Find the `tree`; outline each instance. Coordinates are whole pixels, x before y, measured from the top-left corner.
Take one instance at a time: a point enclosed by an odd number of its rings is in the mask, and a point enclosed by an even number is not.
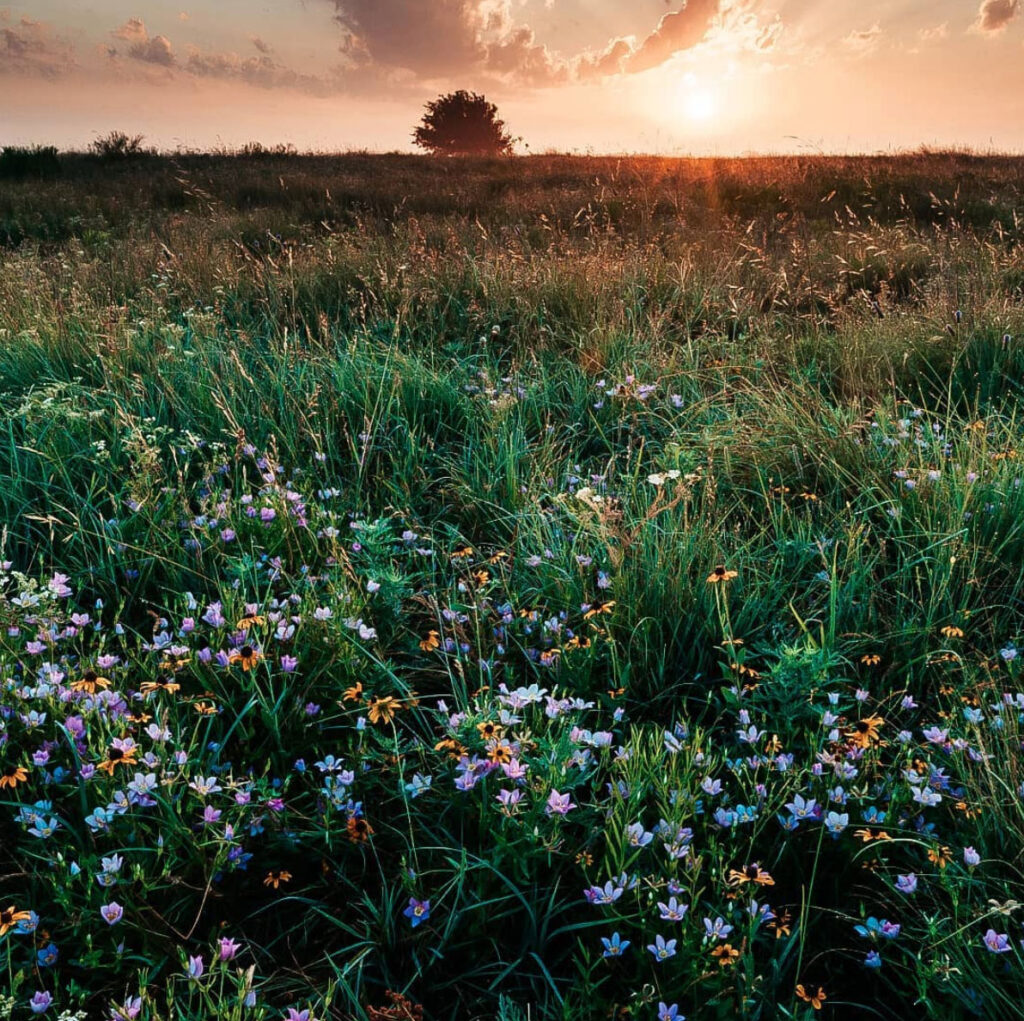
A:
[[[497,117],[497,107],[482,95],[461,90],[441,96],[426,105],[426,113],[413,135],[414,144],[436,155],[472,155],[491,156],[511,154],[514,139],[505,130],[505,123]]]

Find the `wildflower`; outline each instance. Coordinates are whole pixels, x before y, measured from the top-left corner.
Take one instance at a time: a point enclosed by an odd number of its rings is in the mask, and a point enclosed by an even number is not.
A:
[[[237,629],[241,631],[246,631],[255,626],[264,626],[266,622],[266,617],[254,614],[250,614],[241,618],[236,625]]]
[[[115,739],[107,750],[107,759],[96,765],[97,769],[112,776],[117,766],[123,766],[136,765],[138,750],[132,738]]]
[[[685,1016],[678,1013],[678,1004],[667,1005],[663,1002],[659,1002],[658,1008],[657,1021],[686,1021]]]
[[[599,602],[592,605],[584,613],[584,620],[589,620],[596,616],[603,614],[610,614],[616,604],[614,600]]]
[[[717,958],[717,962],[720,967],[727,967],[733,965],[740,955],[739,951],[733,948],[731,944],[726,943],[715,947],[711,952],[713,957]]]
[[[36,960],[39,967],[53,967],[59,958],[59,952],[57,946],[51,942],[38,950],[36,956]]]
[[[940,629],[940,633],[947,638],[960,638],[964,637],[964,631],[959,627],[950,625],[946,625]]]
[[[617,930],[610,938],[606,937],[601,937],[602,944],[604,945],[604,950],[602,956],[606,958],[621,956],[627,948],[631,945],[631,941],[627,940],[622,940]]]
[[[709,918],[703,918],[707,939],[722,940],[731,932],[733,927],[725,923],[724,918],[718,917],[713,921]]]
[[[777,939],[791,935],[791,914],[786,910],[781,917],[768,923],[768,928],[774,932]]]
[[[415,928],[430,917],[430,901],[426,900],[420,901],[413,897],[409,897],[408,905],[402,913],[410,920],[412,928]]]
[[[933,864],[937,865],[940,869],[944,869],[952,860],[952,853],[949,847],[943,846],[936,848],[930,848],[928,852],[928,858]]]
[[[31,919],[31,912],[24,910],[18,910],[13,904],[7,908],[0,910],[0,936],[6,935],[9,930],[20,923]]]
[[[268,872],[263,881],[263,885],[268,887],[272,886],[275,890],[279,888],[280,884],[290,882],[292,878],[292,874],[286,870],[272,870]]]
[[[918,883],[917,876],[913,873],[905,875],[897,875],[896,887],[899,892],[907,894],[912,894],[916,891]]]
[[[172,676],[166,675],[160,675],[155,680],[142,682],[139,689],[142,694],[148,694],[159,691],[164,691],[168,693],[174,693],[180,690],[180,684],[174,681]]]
[[[682,921],[690,906],[684,904],[680,905],[676,897],[672,895],[667,904],[663,902],[658,902],[661,920],[676,921]]]
[[[48,991],[37,991],[32,997],[28,1004],[33,1014],[43,1014],[53,1004],[53,995]]]
[[[201,978],[205,971],[205,967],[203,959],[200,954],[195,956],[190,956],[187,971],[189,977],[193,979],[197,979]]]
[[[618,886],[609,879],[603,887],[593,886],[584,891],[584,895],[589,903],[596,904],[609,904],[614,902],[621,896],[624,891],[624,887]]]
[[[996,933],[995,930],[990,928],[984,935],[983,940],[987,948],[994,953],[1005,953],[1012,949],[1009,943],[1008,935]]]
[[[775,881],[767,871],[762,869],[758,863],[745,866],[740,870],[731,870],[728,874],[728,881],[730,885],[741,886],[747,883],[752,883],[761,886],[775,885]]]
[[[849,817],[847,813],[837,813],[834,811],[830,811],[824,821],[826,828],[833,837],[836,839],[847,826],[849,822]]]
[[[108,925],[113,925],[120,921],[123,916],[123,908],[115,900],[101,907],[99,912]]]
[[[879,827],[867,827],[855,831],[854,835],[860,838],[865,843],[877,840],[883,841],[892,839],[890,835],[884,830]]]
[[[421,650],[427,652],[434,651],[440,647],[440,642],[438,630],[430,630],[426,638],[422,640],[418,643]]]
[[[737,577],[739,572],[732,570],[727,570],[722,564],[715,567],[706,579],[708,584],[717,584],[727,582]]]
[[[546,815],[566,815],[570,811],[579,806],[571,802],[571,797],[570,793],[562,794],[553,789],[550,794],[547,800],[546,811]]]
[[[972,868],[980,864],[981,858],[977,851],[972,847],[966,847],[963,852],[963,859],[965,865]]]
[[[363,689],[361,682],[357,682],[356,684],[348,688],[343,692],[342,699],[345,702],[359,701],[361,697]]]
[[[864,966],[873,969],[877,969],[881,967],[882,961],[880,954],[875,950],[871,950],[866,956],[864,962]]]
[[[884,725],[884,720],[876,715],[872,715],[856,722],[851,730],[847,732],[847,738],[855,747],[866,748],[871,744],[877,743],[879,739],[878,734],[879,729]]]
[[[259,661],[263,658],[263,654],[251,644],[244,644],[238,649],[231,652],[228,657],[229,664],[234,665],[240,665],[244,672],[248,672],[254,668]]]
[[[827,997],[823,988],[819,987],[816,993],[809,993],[802,984],[796,986],[795,992],[798,999],[810,1004],[814,1010],[821,1010],[824,1002]]]
[[[659,934],[655,938],[655,943],[648,945],[647,948],[658,961],[663,961],[675,955],[676,951],[677,939],[671,939],[666,941],[663,936]]]
[[[880,664],[882,658],[877,654],[866,654],[861,657],[860,662],[867,666],[876,666]]]
[[[14,789],[18,784],[26,781],[28,777],[28,773],[25,767],[9,765],[0,774],[0,790],[7,788]]]
[[[382,723],[387,724],[391,722],[400,707],[397,699],[393,696],[386,696],[382,698],[373,697],[368,700],[368,717],[372,724]]]
[[[371,825],[364,818],[353,816],[347,820],[346,829],[348,839],[354,843],[361,843],[367,841],[374,831]]]
[[[70,687],[73,691],[85,692],[89,694],[95,694],[98,689],[104,689],[109,688],[111,683],[109,679],[98,675],[95,671],[90,669],[84,672],[83,676],[78,680],[73,682]]]

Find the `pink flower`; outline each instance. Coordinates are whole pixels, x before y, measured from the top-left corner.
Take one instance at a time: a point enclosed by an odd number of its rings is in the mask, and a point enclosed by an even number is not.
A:
[[[571,810],[577,807],[571,800],[570,794],[561,794],[556,790],[553,789],[547,799],[546,814],[551,815],[565,815]]]

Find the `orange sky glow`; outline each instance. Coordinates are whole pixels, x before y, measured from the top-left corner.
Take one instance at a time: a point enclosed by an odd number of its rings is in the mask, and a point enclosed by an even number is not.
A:
[[[182,0],[180,6],[161,0],[23,0],[0,9],[0,144],[42,143],[81,148],[113,128],[141,134],[160,148],[234,146],[253,140],[320,150],[411,150],[411,132],[427,100],[456,87],[482,92],[497,103],[511,133],[522,139],[516,151],[704,153],[877,151],[926,145],[1024,151],[1024,20],[1021,0],[452,0]]]

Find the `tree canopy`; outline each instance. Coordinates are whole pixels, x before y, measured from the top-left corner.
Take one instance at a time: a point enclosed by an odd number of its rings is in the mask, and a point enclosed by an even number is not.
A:
[[[497,107],[482,95],[461,90],[438,97],[426,105],[426,113],[413,135],[414,144],[437,155],[506,155],[512,152],[513,138],[506,132],[504,123],[498,116]]]

